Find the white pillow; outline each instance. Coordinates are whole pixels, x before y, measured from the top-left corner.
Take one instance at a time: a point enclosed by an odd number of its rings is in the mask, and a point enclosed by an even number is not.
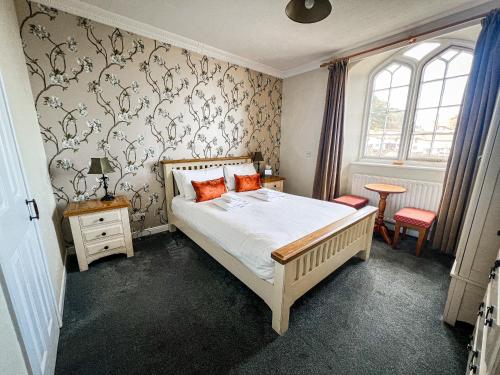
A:
[[[185,193],[184,194],[183,184],[182,173],[180,173],[184,171],[180,170],[173,170],[173,175],[179,192],[179,196],[184,197]]]
[[[192,200],[196,198],[196,194],[192,186],[191,181],[198,181],[198,182],[216,179],[224,176],[222,167],[213,167],[215,168],[210,168],[195,170],[176,170],[177,174],[174,173],[174,177],[178,185],[179,191],[185,199]],[[176,175],[178,176],[180,181],[178,181]]]
[[[251,163],[245,163],[247,164],[229,165],[223,166],[224,170],[224,176],[226,181],[226,185],[228,190],[235,190],[235,180],[234,175],[253,175],[257,173],[253,164]]]

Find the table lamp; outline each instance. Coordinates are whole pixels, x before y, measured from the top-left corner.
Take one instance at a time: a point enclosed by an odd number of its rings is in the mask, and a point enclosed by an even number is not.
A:
[[[260,175],[260,162],[264,161],[264,159],[262,153],[259,151],[255,152],[254,153],[252,159],[255,164],[256,161],[257,165],[257,170]]]
[[[109,201],[114,199],[114,196],[108,193],[108,187],[107,183],[108,177],[105,176],[105,172],[106,173],[114,172],[114,170],[110,164],[107,157],[101,158],[91,158],[91,164],[89,169],[88,174],[102,174],[101,180],[103,181],[103,186],[105,190],[105,195],[101,199],[101,201]]]

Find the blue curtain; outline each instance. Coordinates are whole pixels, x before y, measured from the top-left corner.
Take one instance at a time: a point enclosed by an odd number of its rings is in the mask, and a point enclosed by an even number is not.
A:
[[[494,9],[482,20],[482,29],[476,44],[469,80],[465,92],[463,105],[460,113],[445,177],[443,194],[438,215],[438,219],[433,241],[433,247],[438,248],[443,252],[453,254],[455,253],[460,230],[479,162],[478,158],[481,153],[491,121],[499,89],[500,75],[500,9]]]

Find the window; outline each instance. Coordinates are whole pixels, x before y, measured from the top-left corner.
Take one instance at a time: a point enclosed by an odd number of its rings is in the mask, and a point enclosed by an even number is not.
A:
[[[411,69],[404,65],[396,63],[392,63],[381,71],[376,75],[374,81],[369,124],[366,146],[366,155],[371,157],[386,158],[394,158],[398,155],[406,107],[411,76]]]
[[[427,42],[418,44],[395,56],[381,67],[373,76],[370,83],[371,93],[368,108],[367,124],[363,157],[371,159],[395,159],[419,161],[444,162],[448,157],[472,61],[472,52],[468,48],[451,45],[444,42]]]

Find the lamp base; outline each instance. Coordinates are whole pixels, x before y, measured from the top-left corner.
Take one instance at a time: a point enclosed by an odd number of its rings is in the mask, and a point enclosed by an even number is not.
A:
[[[101,201],[110,201],[115,199],[115,197],[109,194],[107,194],[101,198]]]

